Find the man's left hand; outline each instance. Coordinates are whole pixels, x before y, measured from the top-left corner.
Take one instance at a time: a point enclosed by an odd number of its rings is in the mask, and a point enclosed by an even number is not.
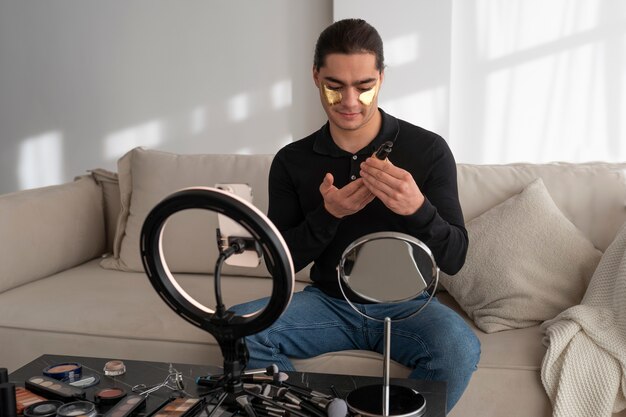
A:
[[[410,173],[403,169],[395,166],[388,160],[382,161],[376,158],[370,157],[360,165],[361,170],[360,174],[364,181],[364,183],[371,193],[378,198],[392,211],[401,215],[410,215],[415,213],[422,205],[425,199],[421,191]]]

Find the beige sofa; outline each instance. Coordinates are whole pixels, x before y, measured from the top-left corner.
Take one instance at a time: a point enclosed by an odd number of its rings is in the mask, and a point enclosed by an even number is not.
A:
[[[221,364],[220,350],[211,336],[181,319],[157,296],[143,272],[132,270],[137,267],[138,232],[145,212],[161,198],[186,185],[211,185],[221,182],[245,182],[252,185],[256,205],[263,211],[267,208],[266,181],[272,155],[176,155],[136,148],[120,160],[117,174],[96,170],[69,183],[0,196],[0,365],[13,370],[44,353],[210,364]],[[458,165],[460,198],[468,222],[518,194],[540,177],[554,202],[573,229],[600,251],[604,251],[626,219],[626,164],[593,163],[577,164],[555,164]],[[479,329],[452,296],[453,292],[440,292],[439,299],[463,314],[482,342],[482,358],[466,392],[450,416],[551,416],[551,406],[540,381],[540,369],[545,350],[538,321],[526,322],[515,329],[487,333]],[[212,278],[207,273],[214,258],[202,245],[214,242],[215,214],[192,212],[188,217],[174,220],[165,253],[184,288],[203,302],[211,302]],[[380,356],[369,352],[347,351],[295,362],[297,369],[333,373],[381,375]],[[269,281],[265,268],[241,270],[233,267],[224,269],[223,291],[228,305],[269,294]],[[297,275],[296,291],[306,286],[306,270]],[[394,363],[393,375],[406,376],[409,370]],[[491,254],[495,261],[509,258],[497,252]],[[480,309],[473,306],[473,317],[478,319]],[[478,247],[485,238],[470,242]],[[538,240],[537,247],[549,246]],[[566,254],[569,245],[559,248]],[[594,272],[581,268],[583,274]],[[462,275],[458,279],[475,278]]]

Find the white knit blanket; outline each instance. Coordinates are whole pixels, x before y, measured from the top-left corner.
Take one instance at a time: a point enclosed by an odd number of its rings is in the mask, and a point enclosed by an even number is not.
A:
[[[605,417],[626,409],[626,226],[624,225],[603,256],[591,280],[581,304],[567,309],[556,317],[541,324],[545,334],[544,342],[548,347],[542,366],[541,375],[543,384],[553,406],[553,417]]]

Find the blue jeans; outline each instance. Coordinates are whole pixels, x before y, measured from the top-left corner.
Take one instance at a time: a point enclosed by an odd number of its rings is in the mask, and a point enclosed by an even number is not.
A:
[[[249,368],[263,368],[275,363],[282,371],[295,370],[288,358],[308,358],[329,352],[355,349],[375,351],[382,354],[384,339],[384,323],[367,319],[354,311],[345,300],[332,298],[313,286],[308,286],[302,292],[295,292],[288,308],[272,326],[259,333],[245,338],[250,353]],[[409,378],[425,380],[447,381],[447,411],[451,410],[461,396],[478,364],[480,353],[480,344],[476,336],[460,316],[434,298],[420,314],[412,318],[392,323],[391,359],[413,369]],[[426,294],[413,300],[398,304],[354,304],[359,310],[373,317],[401,317],[418,308],[428,299]],[[230,309],[240,315],[255,312],[267,304],[267,298],[235,306]]]

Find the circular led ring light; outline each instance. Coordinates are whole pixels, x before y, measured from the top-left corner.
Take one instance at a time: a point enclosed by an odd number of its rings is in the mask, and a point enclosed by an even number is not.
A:
[[[216,336],[224,336],[235,339],[258,333],[271,325],[287,307],[291,299],[294,283],[294,268],[288,248],[280,233],[273,224],[261,211],[238,196],[215,188],[203,187],[194,187],[181,190],[170,195],[157,204],[147,216],[141,231],[140,248],[144,268],[155,290],[172,309],[189,322]],[[215,311],[194,299],[180,286],[171,273],[164,258],[162,243],[164,229],[169,216],[186,209],[205,209],[225,215],[241,225],[261,244],[266,264],[273,278],[272,293],[267,305],[261,310],[247,315],[231,317],[227,324],[219,320],[215,320]]]

